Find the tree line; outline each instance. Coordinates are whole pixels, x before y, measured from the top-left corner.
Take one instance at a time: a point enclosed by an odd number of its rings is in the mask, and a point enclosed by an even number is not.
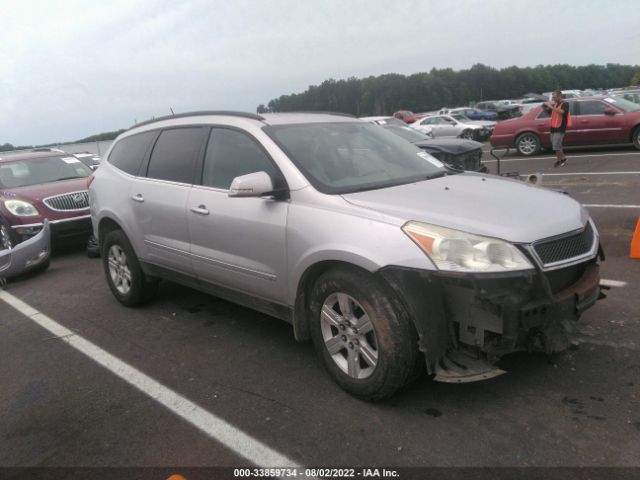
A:
[[[94,135],[77,140],[73,142],[60,142],[42,145],[32,146],[15,146],[9,143],[0,144],[0,152],[4,152],[16,150],[23,150],[41,147],[54,147],[61,144],[78,143],[88,143],[115,139],[120,134],[126,130],[124,128],[116,131],[106,132]]]
[[[606,89],[640,84],[640,66],[615,64],[576,66],[562,64],[520,68],[515,66],[499,69],[476,63],[469,69],[455,71],[449,68],[407,75],[393,73],[363,78],[349,78],[345,80],[328,79],[318,85],[313,85],[303,92],[281,96],[257,107],[257,113],[293,111],[331,111],[353,114],[357,116],[374,115],[386,115],[398,110],[411,110],[417,112],[434,110],[446,106],[461,106],[484,100],[518,98],[528,93],[538,93],[560,89]]]

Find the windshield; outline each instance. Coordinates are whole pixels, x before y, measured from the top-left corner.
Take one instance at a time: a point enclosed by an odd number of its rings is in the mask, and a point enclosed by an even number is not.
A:
[[[454,114],[456,115],[451,115],[452,118],[460,122],[464,122],[463,123],[469,120],[465,115],[461,114]]]
[[[604,101],[609,103],[627,112],[635,112],[640,111],[640,105],[636,103],[630,101],[618,96],[612,96],[604,99]]]
[[[293,162],[316,189],[324,193],[337,194],[376,189],[423,180],[433,177],[444,175],[447,171],[443,164],[407,141],[375,125],[363,123],[317,123],[271,126],[263,129],[286,152]]]
[[[416,130],[412,128],[404,126],[386,125],[382,127],[393,133],[411,142],[417,142],[421,141],[430,140],[430,138],[422,134]]]
[[[86,166],[75,157],[67,156],[49,157],[17,160],[12,162],[8,162],[0,163],[0,187],[13,188],[53,182],[62,180],[78,178],[84,178],[92,174],[92,170]]]

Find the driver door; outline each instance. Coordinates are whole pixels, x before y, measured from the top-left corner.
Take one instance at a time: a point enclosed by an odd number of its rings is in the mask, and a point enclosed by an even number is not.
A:
[[[196,275],[201,280],[274,301],[282,301],[286,293],[286,225],[289,202],[263,198],[228,197],[229,188],[234,177],[264,170],[271,177],[274,188],[286,187],[284,180],[276,165],[255,139],[240,130],[216,127],[211,130],[204,159],[201,182],[192,188],[187,203],[187,214],[190,237],[190,253]]]

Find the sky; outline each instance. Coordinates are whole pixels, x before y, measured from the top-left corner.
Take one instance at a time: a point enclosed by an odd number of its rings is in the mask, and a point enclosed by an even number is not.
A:
[[[285,94],[298,93],[329,78],[339,79],[393,73],[410,74],[438,68],[464,69],[479,62],[496,68],[563,63],[575,65],[616,63],[640,65],[640,3],[636,0],[299,0],[45,0],[0,0],[0,144],[32,145],[75,140],[98,133],[125,128],[151,117],[197,110],[237,110],[255,112],[257,106]]]

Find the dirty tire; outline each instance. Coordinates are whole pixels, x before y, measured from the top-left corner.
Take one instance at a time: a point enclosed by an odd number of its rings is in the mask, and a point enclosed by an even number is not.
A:
[[[113,294],[119,302],[128,307],[134,307],[147,302],[152,299],[157,290],[157,280],[153,279],[147,278],[141,268],[136,255],[130,243],[122,230],[115,230],[108,233],[103,243],[101,254],[104,269],[107,282]],[[110,269],[110,261],[113,259],[109,256],[111,251],[124,253],[124,256],[120,256],[129,273],[130,281],[127,282],[128,288],[122,288],[122,286],[114,282]]]
[[[632,140],[633,144],[636,149],[640,150],[640,126],[636,127],[632,135]]]
[[[539,153],[541,149],[541,142],[539,137],[535,134],[531,132],[525,132],[517,137],[515,144],[518,153],[524,156],[531,156]]]
[[[380,280],[367,272],[348,268],[337,268],[324,273],[316,282],[310,296],[310,327],[312,339],[317,352],[331,376],[346,391],[365,400],[376,401],[386,399],[418,376],[421,355],[417,347],[417,335],[407,312]],[[353,318],[361,312],[367,315],[372,325],[377,351],[377,362],[371,373],[365,378],[356,378],[343,370],[329,352],[323,332],[323,322],[321,318],[323,306],[338,294],[347,296],[359,304],[362,308],[355,308]],[[346,348],[342,352],[334,355],[350,355]],[[338,315],[338,320],[346,318]]]

